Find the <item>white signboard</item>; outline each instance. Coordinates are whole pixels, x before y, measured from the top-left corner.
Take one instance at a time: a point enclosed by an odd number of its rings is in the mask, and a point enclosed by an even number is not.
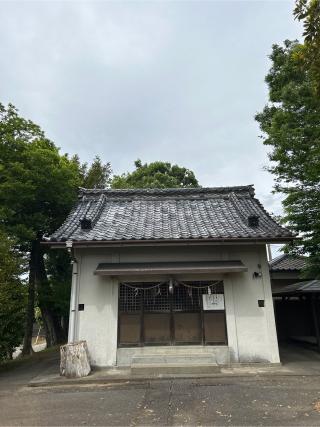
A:
[[[224,310],[225,306],[224,305],[224,294],[204,294],[202,295],[203,299],[203,310]]]

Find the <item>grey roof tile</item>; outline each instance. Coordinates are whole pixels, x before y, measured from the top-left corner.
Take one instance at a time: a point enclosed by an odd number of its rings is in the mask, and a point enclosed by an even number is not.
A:
[[[301,282],[296,283],[286,286],[285,287],[274,292],[273,291],[273,295],[295,295],[309,293],[320,293],[320,280],[313,280],[309,281]]]
[[[63,241],[67,240],[82,241],[152,240],[215,239],[271,239],[278,238],[289,239],[294,237],[290,231],[282,227],[274,221],[255,197],[253,185],[234,187],[202,188],[192,189],[171,189],[95,190],[81,189],[78,202],[62,226],[50,237],[51,241]],[[80,220],[86,218],[92,221],[92,229],[82,230],[80,226]],[[259,226],[253,227],[248,226],[248,218],[251,214],[259,217]]]
[[[269,262],[270,271],[274,272],[289,271],[299,271],[306,267],[307,263],[307,261],[306,257],[300,256],[294,256],[286,254],[284,254],[275,258]]]

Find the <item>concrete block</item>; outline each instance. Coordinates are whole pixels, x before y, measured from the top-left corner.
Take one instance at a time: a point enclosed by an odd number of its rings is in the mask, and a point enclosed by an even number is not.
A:
[[[215,363],[208,363],[204,364],[192,363],[183,364],[179,363],[161,363],[145,364],[140,363],[136,364],[131,364],[131,374],[134,376],[155,377],[159,377],[169,375],[173,375],[208,374],[208,375],[221,372],[219,366]]]
[[[171,353],[173,354],[167,353],[169,354],[158,354],[142,355],[134,356],[132,359],[132,364],[136,365],[137,364],[151,365],[152,364],[180,364],[184,365],[191,364],[207,364],[216,363],[216,359],[214,355],[209,353],[207,354],[195,354]]]

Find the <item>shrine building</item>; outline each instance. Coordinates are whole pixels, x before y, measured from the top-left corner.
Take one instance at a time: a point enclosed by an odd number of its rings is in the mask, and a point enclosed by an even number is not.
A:
[[[69,343],[83,340],[87,342],[91,364],[95,366],[128,366],[139,370],[139,366],[159,367],[166,363],[169,368],[190,361],[190,372],[198,366],[198,371],[208,372],[215,367],[235,363],[280,363],[266,248],[267,243],[285,243],[295,238],[290,231],[276,223],[256,198],[253,186],[230,187],[174,189],[80,189],[78,202],[62,226],[43,243],[51,247],[69,249],[73,262],[73,273],[69,328]]]

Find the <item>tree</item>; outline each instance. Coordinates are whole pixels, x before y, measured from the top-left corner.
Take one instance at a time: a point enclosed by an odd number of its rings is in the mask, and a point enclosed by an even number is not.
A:
[[[320,96],[320,0],[297,0],[295,9],[294,10],[294,15],[296,19],[303,22],[304,32],[303,31],[304,43],[300,53],[303,58],[305,67],[308,69],[313,78],[315,91]]]
[[[109,185],[111,172],[112,172],[111,166],[109,162],[103,164],[99,156],[96,156],[93,161],[89,168],[86,162],[81,167],[82,184],[81,185],[85,188],[97,188],[101,189],[105,188]]]
[[[67,338],[68,334],[69,313],[70,303],[72,269],[70,257],[66,251],[49,250],[45,259],[48,282],[48,286],[50,290],[47,294],[47,301],[50,305],[59,325],[58,329],[60,333],[59,340],[61,342],[65,342]]]
[[[297,42],[285,41],[284,46],[273,45],[271,57],[272,66],[266,78],[269,90],[269,102],[259,114],[255,117],[258,122],[263,133],[263,143],[272,148],[269,157],[271,164],[269,171],[275,176],[275,191],[283,193],[285,197],[283,204],[285,213],[284,221],[288,223],[292,230],[301,234],[303,241],[287,248],[290,252],[309,254],[309,271],[316,277],[320,277],[320,98],[315,90],[314,71],[306,64],[303,53],[305,47]]]
[[[51,307],[59,327],[57,328],[60,342],[66,341],[68,332],[69,312],[71,281],[72,270],[68,254],[64,251],[49,250],[46,255],[45,262],[48,277],[47,284],[47,288],[49,292],[45,295],[47,304]],[[76,154],[72,159],[78,166],[80,178],[80,186],[88,188],[105,188],[109,183],[111,171],[111,167],[110,163],[103,163],[97,155],[89,167],[87,163],[81,164],[79,157]]]
[[[49,140],[45,136],[42,130],[32,122],[19,116],[17,111],[13,105],[9,104],[7,108],[0,103],[0,219],[8,234],[15,236],[22,251],[29,257],[28,302],[27,306],[23,353],[28,355],[32,350],[31,343],[34,312],[34,305],[35,291],[37,291],[39,303],[48,340],[58,341],[54,315],[48,302],[49,287],[44,264],[44,252],[40,244],[43,235],[52,233],[64,220],[77,196],[77,189],[80,183],[80,178],[78,164],[66,155],[61,155],[58,148]]]
[[[26,287],[20,278],[21,275],[24,271],[24,263],[23,259],[16,249],[13,241],[0,229],[0,362],[6,359],[12,358],[12,355],[16,347],[20,345],[23,337],[24,317],[25,315]]]
[[[170,163],[158,161],[147,164],[148,163],[142,164],[139,159],[134,162],[136,169],[132,172],[123,174],[118,176],[114,176],[111,182],[111,187],[116,189],[135,188],[180,188],[185,187],[189,188],[194,187],[199,187],[198,181],[192,171],[183,167],[179,167],[178,165],[171,165]]]

